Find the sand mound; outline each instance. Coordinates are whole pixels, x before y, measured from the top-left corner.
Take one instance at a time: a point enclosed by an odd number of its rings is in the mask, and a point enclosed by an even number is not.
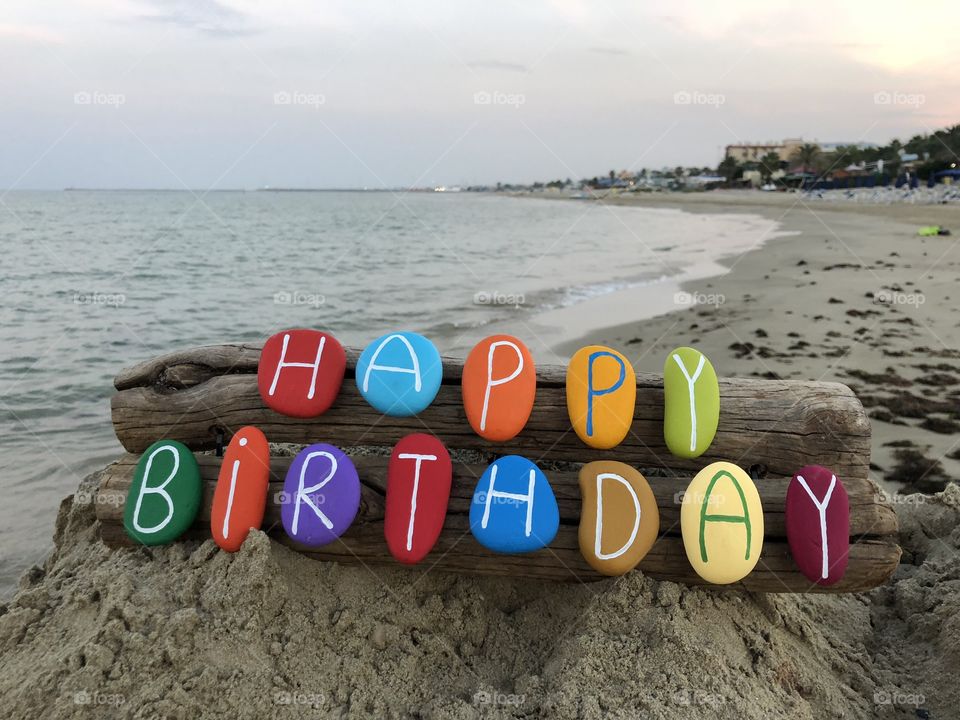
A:
[[[858,596],[771,596],[694,590],[636,575],[596,584],[574,586],[331,565],[307,560],[255,532],[236,556],[220,552],[211,541],[148,549],[111,551],[98,542],[92,506],[65,499],[58,519],[54,550],[44,566],[24,575],[19,592],[0,615],[0,709],[5,717],[377,717],[458,718],[491,717],[791,717],[949,717],[960,704],[955,672],[960,663],[960,490],[954,485],[936,497],[910,496],[898,509],[903,527],[904,563],[889,586]],[[88,496],[97,475],[87,478],[76,497]]]

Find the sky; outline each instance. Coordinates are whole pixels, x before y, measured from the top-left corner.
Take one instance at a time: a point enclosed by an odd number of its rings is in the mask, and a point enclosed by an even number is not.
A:
[[[313,0],[4,0],[0,19],[0,189],[114,188],[216,189],[272,187],[396,187],[481,184],[590,177],[621,169],[717,165],[727,144],[798,137],[825,142],[886,142],[960,123],[958,77],[960,5],[938,0],[923,3],[738,1],[602,2],[573,0],[317,2]]]

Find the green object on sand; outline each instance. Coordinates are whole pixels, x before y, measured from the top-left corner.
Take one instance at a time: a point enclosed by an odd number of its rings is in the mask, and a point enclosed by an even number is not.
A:
[[[940,226],[925,226],[918,229],[917,235],[923,237],[936,236],[940,234],[941,230]]]
[[[127,534],[136,541],[145,545],[158,545],[172,542],[191,526],[202,503],[202,486],[198,464],[192,452],[182,443],[171,440],[161,440],[151,445],[143,454],[138,462],[126,502],[123,523]]]

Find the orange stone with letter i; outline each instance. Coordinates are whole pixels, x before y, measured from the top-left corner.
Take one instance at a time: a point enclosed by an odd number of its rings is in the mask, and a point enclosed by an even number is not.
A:
[[[339,342],[330,334],[308,329],[292,329],[275,334],[267,340],[262,349],[258,367],[258,390],[265,404],[276,412],[292,417],[307,418],[315,417],[326,411],[334,401],[341,387],[346,365],[346,354]]]
[[[630,362],[620,353],[608,347],[595,345],[582,348],[575,353],[568,365],[566,379],[566,396],[568,412],[573,429],[584,443],[598,449],[610,449],[622,442],[630,429],[634,415],[636,396],[636,376]]]
[[[269,445],[263,433],[256,427],[246,426],[236,432],[225,451],[214,495],[211,511],[211,533],[217,545],[228,552],[237,552],[251,529],[260,529],[263,520],[269,484]]]
[[[462,375],[462,393],[465,412],[472,428],[480,436],[495,443],[512,439],[523,429],[533,409],[536,392],[536,374],[533,359],[527,347],[517,338],[507,335],[494,335],[483,340],[475,346],[466,359]]]

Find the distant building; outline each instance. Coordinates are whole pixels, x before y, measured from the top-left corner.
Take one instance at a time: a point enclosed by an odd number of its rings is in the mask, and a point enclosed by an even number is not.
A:
[[[775,153],[779,156],[780,160],[785,162],[789,160],[791,155],[803,144],[802,138],[788,138],[778,143],[774,142],[751,144],[735,144],[726,146],[725,156],[734,159],[739,163],[757,162],[765,155],[769,153]]]

